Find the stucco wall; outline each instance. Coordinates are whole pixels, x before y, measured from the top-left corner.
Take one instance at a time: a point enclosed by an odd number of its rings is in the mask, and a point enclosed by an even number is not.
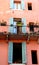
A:
[[[29,41],[31,42],[27,43],[27,65],[32,65],[32,59],[31,54],[31,50],[37,50],[37,55],[38,65],[39,65],[39,44],[35,41]],[[10,65],[8,63],[8,43],[6,42],[0,42],[0,65],[4,65],[2,64],[6,65]],[[34,65],[34,64],[33,63],[33,65]],[[35,63],[35,65],[36,65],[36,64]]]
[[[0,65],[8,65],[8,44],[5,42],[0,42]]]
[[[26,18],[26,24],[28,24],[30,22],[36,22],[34,23],[38,22],[39,24],[39,0],[24,0],[25,4],[25,10],[20,9],[22,10],[18,10],[12,9],[14,10],[10,9],[10,0],[0,0],[0,21],[5,20],[7,23],[8,25],[9,21],[9,20],[11,17],[16,18],[24,18],[22,17]],[[7,27],[0,27],[1,31],[0,29],[0,32],[5,31],[8,31],[8,27],[6,26]],[[32,10],[30,12],[28,9],[28,5],[26,4],[31,3],[32,3]],[[26,30],[29,31],[29,29]],[[4,28],[4,30],[2,29]]]
[[[10,8],[10,0],[0,0],[0,13],[1,11],[0,16],[0,20],[1,22],[3,18],[6,22],[7,20],[7,25],[9,22],[9,18],[13,17],[14,18],[19,18],[17,17],[21,18],[25,17],[27,22],[25,23],[34,22],[38,22],[39,24],[39,0],[24,0],[25,2],[25,8],[27,9],[23,10],[13,10],[13,12]],[[8,65],[8,44],[5,42],[0,42],[0,65]],[[39,45],[36,41],[32,41],[28,44],[27,45],[27,65],[32,65],[31,56],[31,50],[37,50],[38,60],[38,65],[39,65]],[[27,4],[28,2],[32,3],[32,11],[28,11]],[[8,31],[8,27],[1,27],[0,25],[0,30],[1,28],[0,32],[7,31]],[[9,10],[10,12],[9,13],[5,12]],[[28,29],[27,28],[27,30],[28,30]]]
[[[39,45],[37,41],[31,41],[31,43],[30,41],[28,45],[27,43],[27,65],[32,65],[32,59],[31,54],[31,50],[36,50],[37,52],[37,57],[38,65],[39,65]],[[33,65],[34,65],[34,64],[33,63]],[[35,65],[36,65],[36,64],[35,63]]]

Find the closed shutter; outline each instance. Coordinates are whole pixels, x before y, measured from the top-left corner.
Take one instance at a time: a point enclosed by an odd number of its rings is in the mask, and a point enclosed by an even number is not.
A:
[[[22,18],[22,24],[23,22],[22,29],[22,33],[26,33],[26,18]]]
[[[10,0],[10,8],[13,9],[14,7],[14,0]]]
[[[26,42],[22,42],[22,63],[27,63],[26,51]]]
[[[13,18],[10,18],[9,21],[9,25],[13,25]],[[9,26],[9,32],[13,33],[13,26]]]
[[[12,64],[10,63],[12,63],[13,55],[13,42],[9,42],[8,53],[8,63]]]
[[[24,0],[21,0],[22,11],[23,10],[25,9],[25,5]]]

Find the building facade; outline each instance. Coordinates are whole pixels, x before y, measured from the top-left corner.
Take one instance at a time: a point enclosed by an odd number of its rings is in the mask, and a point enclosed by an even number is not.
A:
[[[23,65],[33,65],[31,64],[35,65],[33,64],[37,65],[38,64],[39,65],[39,0],[0,0],[0,65],[14,65],[18,64]]]

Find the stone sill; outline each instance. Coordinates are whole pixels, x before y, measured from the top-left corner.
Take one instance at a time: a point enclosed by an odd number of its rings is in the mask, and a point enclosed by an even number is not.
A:
[[[9,64],[12,65],[26,65],[24,64]]]

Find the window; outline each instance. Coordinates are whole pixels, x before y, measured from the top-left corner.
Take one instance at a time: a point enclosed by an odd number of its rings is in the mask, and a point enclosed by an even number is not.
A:
[[[23,64],[27,63],[26,50],[26,42],[19,43],[18,41],[18,43],[14,42],[13,44],[13,42],[9,42],[8,55],[8,63],[10,64],[17,63],[15,64],[19,63]]]
[[[26,33],[26,18],[10,18],[9,21],[9,26],[10,24],[9,31],[10,33],[19,34]]]
[[[34,24],[35,23],[31,22],[30,21],[29,26],[30,31],[34,32]]]
[[[14,31],[13,29],[14,33],[20,34],[21,32],[22,34],[22,27],[20,26],[21,24],[21,18],[14,18],[14,24],[13,22],[14,27]]]
[[[28,3],[28,10],[32,10],[32,3]]]
[[[19,1],[14,1],[14,9],[19,9],[20,11],[21,7],[21,2]]]
[[[34,52],[32,49],[31,53],[32,59],[32,64],[37,64],[38,63],[37,60],[37,51],[35,50]]]

